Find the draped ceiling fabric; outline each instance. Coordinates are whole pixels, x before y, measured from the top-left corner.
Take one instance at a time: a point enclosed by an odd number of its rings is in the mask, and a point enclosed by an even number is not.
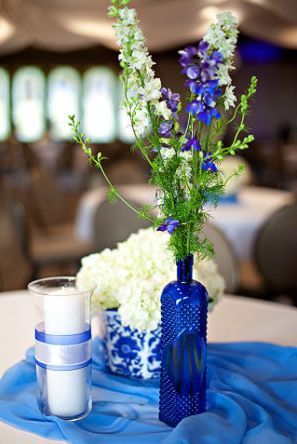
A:
[[[274,43],[284,47],[297,49],[297,0],[133,0],[131,4],[137,8],[150,50],[159,51],[176,47],[200,39],[209,23],[216,13],[221,10],[230,10],[236,14],[238,18],[240,30],[247,35]],[[57,51],[64,51],[92,46],[98,44],[116,49],[116,45],[110,19],[106,18],[106,11],[109,4],[109,0],[0,0],[0,55],[14,52],[30,45],[41,48]]]

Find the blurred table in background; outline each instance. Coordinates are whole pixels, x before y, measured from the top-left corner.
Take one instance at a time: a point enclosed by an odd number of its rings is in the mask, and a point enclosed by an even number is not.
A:
[[[248,260],[252,259],[253,244],[258,231],[265,221],[270,215],[281,207],[293,201],[293,194],[289,192],[266,188],[247,186],[240,190],[234,201],[228,202],[228,200],[222,202],[216,209],[211,212],[212,217],[211,221],[221,229],[232,245],[236,256],[241,260]],[[87,191],[80,199],[76,216],[75,229],[77,237],[84,241],[91,242],[94,240],[94,215],[97,207],[106,197],[106,189]],[[121,186],[119,189],[125,197],[140,205],[151,204],[154,202],[155,192],[155,188],[147,185],[137,185]]]

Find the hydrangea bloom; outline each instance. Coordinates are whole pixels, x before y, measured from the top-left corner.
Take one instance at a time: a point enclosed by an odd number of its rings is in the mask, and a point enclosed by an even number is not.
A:
[[[109,308],[118,308],[121,315],[123,324],[141,330],[148,330],[155,329],[160,321],[160,296],[163,288],[170,281],[176,278],[176,266],[167,248],[168,235],[149,229],[140,230],[137,234],[132,234],[125,242],[119,243],[117,249],[108,250],[88,256],[83,259],[81,268],[77,276],[78,288],[89,288],[90,284],[96,287],[92,300],[95,309],[102,310]],[[194,278],[202,282],[208,290],[209,296],[216,304],[224,292],[224,280],[219,274],[215,262],[208,260],[194,261]]]

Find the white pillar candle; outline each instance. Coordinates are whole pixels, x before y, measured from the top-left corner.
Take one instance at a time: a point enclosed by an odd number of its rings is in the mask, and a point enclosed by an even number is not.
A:
[[[47,374],[47,387],[48,407],[52,414],[63,417],[72,417],[79,415],[87,409],[88,397],[88,374],[89,368],[87,367],[81,369],[65,371],[46,370]],[[49,295],[44,297],[44,330],[46,334],[59,335],[69,335],[81,333],[86,330],[85,317],[85,296],[78,294],[77,289],[71,288],[63,287],[52,291]],[[51,347],[60,347],[53,344]]]

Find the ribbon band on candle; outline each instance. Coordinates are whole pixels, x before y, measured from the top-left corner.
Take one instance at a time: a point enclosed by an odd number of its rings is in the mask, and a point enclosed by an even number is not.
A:
[[[70,365],[65,366],[65,365],[58,366],[54,365],[46,364],[39,361],[35,358],[35,364],[44,369],[58,371],[69,371],[78,370],[84,368],[88,366],[92,363],[92,359],[91,359],[80,364],[74,365],[68,366]]]
[[[48,344],[59,345],[66,345],[79,344],[86,341],[91,339],[91,329],[89,324],[85,323],[85,330],[81,332],[76,334],[64,335],[57,335],[45,333],[45,328],[44,321],[36,326],[35,331],[35,339],[40,342]]]
[[[56,345],[48,344],[36,341],[35,346],[35,359],[39,362],[46,365],[61,366],[67,366],[80,365],[90,360],[91,358],[91,340],[78,344],[66,345]]]
[[[91,332],[90,325],[86,323],[86,330],[77,334],[65,335],[56,335],[44,333],[44,323],[39,323],[35,330],[35,361],[37,365],[45,369],[61,371],[67,371],[76,370],[88,366],[91,362]]]

